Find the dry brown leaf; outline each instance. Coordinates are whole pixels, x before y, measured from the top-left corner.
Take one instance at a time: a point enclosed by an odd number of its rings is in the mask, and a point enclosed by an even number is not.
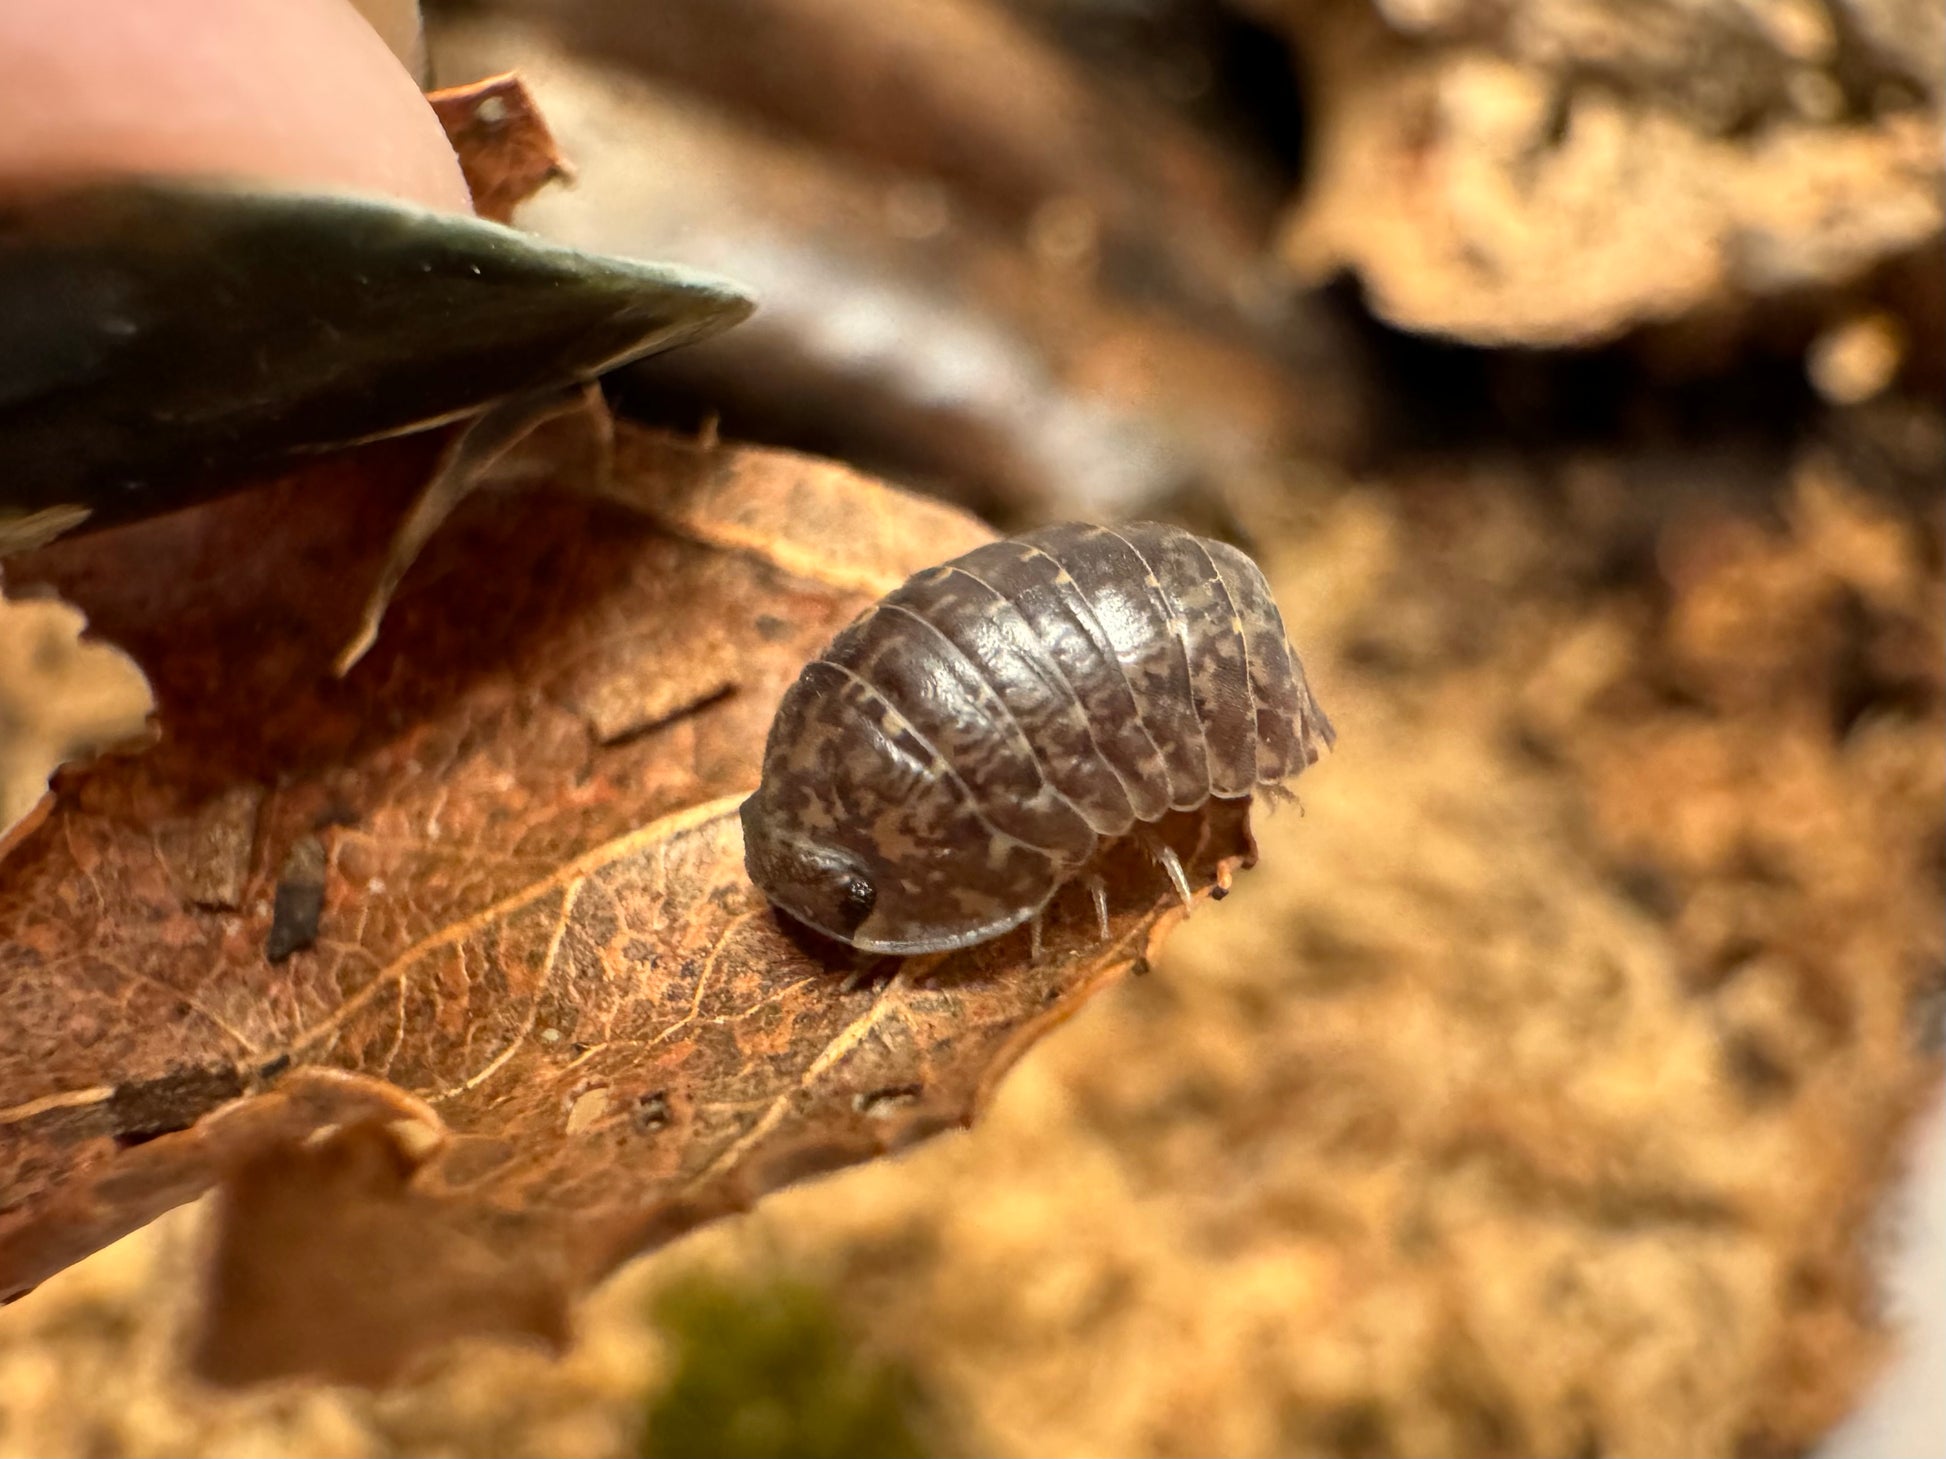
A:
[[[553,494],[472,501],[413,569],[372,655],[344,682],[329,671],[396,514],[399,484],[373,466],[332,492],[278,487],[39,553],[18,574],[60,587],[150,669],[166,734],[150,755],[91,772],[0,875],[0,990],[12,1024],[0,1055],[0,1291],[15,1293],[216,1182],[226,1187],[204,1369],[229,1380],[302,1370],[378,1382],[440,1339],[498,1331],[561,1341],[571,1298],[629,1256],[800,1177],[885,1152],[969,1119],[1018,1053],[1101,984],[1143,960],[1180,910],[1158,911],[1161,878],[1133,847],[1109,863],[1113,934],[1100,942],[1085,896],[1057,910],[1038,962],[1024,933],[947,957],[871,963],[787,929],[745,879],[734,805],[751,788],[774,703],[803,662],[873,595],[988,536],[974,520],[831,466],[782,453],[720,450],[626,430],[615,465],[636,509]],[[1222,810],[1164,825],[1200,886],[1221,886],[1250,849],[1242,814]],[[655,697],[658,723],[635,728],[612,707],[634,690]]]

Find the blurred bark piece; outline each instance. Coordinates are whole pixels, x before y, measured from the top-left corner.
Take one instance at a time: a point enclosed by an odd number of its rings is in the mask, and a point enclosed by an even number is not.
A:
[[[394,1375],[418,1345],[492,1329],[558,1338],[568,1301],[629,1256],[802,1176],[873,1156],[969,1119],[1017,1053],[1097,987],[1146,957],[1181,912],[1157,907],[1166,886],[1139,848],[1108,863],[1114,932],[1101,941],[1085,897],[1050,923],[1046,956],[1029,964],[1026,934],[861,979],[855,955],[792,932],[746,881],[734,807],[754,781],[772,709],[801,664],[864,604],[911,572],[987,538],[973,520],[820,462],[622,433],[614,488],[634,509],[554,492],[472,499],[430,547],[393,605],[387,636],[347,680],[329,670],[397,508],[391,481],[350,477],[331,493],[276,487],[19,558],[9,571],[70,593],[148,666],[169,735],[149,756],[96,768],[8,864],[0,888],[0,994],[10,1020],[0,1065],[0,1287],[13,1294],[229,1174],[205,1357],[213,1375],[240,1378],[306,1369],[361,1382]],[[1222,809],[1164,827],[1202,888],[1223,884],[1250,849],[1242,814]],[[615,685],[691,684],[660,708],[659,726],[621,721]],[[366,1286],[326,1305],[331,1282],[360,1271]]]
[[[64,763],[79,761],[143,736],[154,699],[137,663],[109,643],[83,639],[85,620],[77,609],[55,599],[15,601],[0,593],[0,856],[26,837],[29,818],[41,816],[51,774]]]
[[[549,182],[572,177],[572,169],[561,153],[521,78],[508,74],[431,93],[427,98],[452,142],[479,216],[509,224],[515,208]]]
[[[1870,111],[1900,97],[1872,94],[1876,86],[1890,80],[1936,95],[1946,88],[1946,10],[1920,0],[1680,0],[1372,0],[1374,7],[1397,32],[1443,45],[1478,46],[1540,73],[1602,80],[1647,102],[1677,110],[1699,130],[1719,134],[1762,119],[1814,110],[1821,88],[1806,79],[1818,77],[1834,89],[1848,111],[1854,98]]]
[[[522,224],[564,241],[677,260],[703,260],[749,283],[764,301],[753,321],[662,366],[634,367],[613,379],[624,404],[669,412],[677,401],[722,414],[726,431],[828,452],[1018,517],[1133,512],[1211,475],[1288,450],[1339,450],[1358,427],[1356,372],[1322,327],[1297,329],[1290,345],[1267,348],[1264,335],[1236,320],[1202,323],[1160,307],[1118,301],[1084,264],[1039,258],[968,213],[957,195],[926,179],[871,172],[828,154],[761,134],[699,102],[570,55],[533,28],[487,20],[449,23],[434,36],[440,67],[454,77],[515,66],[528,78],[579,170],[577,186],[540,195],[521,212]],[[1047,231],[1061,249],[1059,218]]]
[[[1316,130],[1313,181],[1295,205],[1284,238],[1285,255],[1307,279],[1349,269],[1362,279],[1375,310],[1400,326],[1489,344],[1576,345],[1601,341],[1641,324],[1813,291],[1854,290],[1880,265],[1937,251],[1942,229],[1942,141],[1936,77],[1923,90],[1858,49],[1822,8],[1789,4],[1672,6],[1572,3],[1478,6],[1459,1],[1381,6],[1399,26],[1444,44],[1411,44],[1359,6],[1286,7],[1287,22],[1312,78]],[[1915,55],[1937,56],[1937,8],[1914,7],[1905,33]]]
[[[1096,234],[1107,273],[1144,292],[1172,294],[1227,308],[1252,298],[1276,201],[1270,185],[1162,109],[1106,94],[1054,47],[985,0],[886,0],[867,6],[840,0],[666,0],[647,6],[624,0],[506,0],[498,8],[539,19],[575,49],[698,95],[777,134],[947,187],[961,206],[988,215],[1020,237],[1051,204],[1085,215]]]

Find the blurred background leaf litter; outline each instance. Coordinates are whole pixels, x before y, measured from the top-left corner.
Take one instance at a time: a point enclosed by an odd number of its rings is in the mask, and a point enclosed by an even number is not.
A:
[[[1940,1076],[1946,862],[1946,263],[1941,250],[1942,11],[1905,0],[1513,0],[886,0],[478,0],[431,9],[427,52],[442,85],[519,69],[577,172],[517,218],[547,237],[731,274],[764,299],[749,325],[610,382],[623,409],[658,422],[821,452],[974,507],[999,525],[1161,514],[1241,541],[1263,561],[1342,742],[1294,809],[1262,820],[1263,863],[1178,935],[1153,975],[1098,1001],[1020,1067],[976,1130],[790,1191],[627,1270],[589,1303],[565,1360],[480,1344],[398,1391],[207,1392],[176,1364],[202,1213],[185,1209],[72,1270],[0,1318],[0,1449],[10,1453],[883,1453],[1803,1454],[1859,1403],[1896,1350],[1887,1201]]]

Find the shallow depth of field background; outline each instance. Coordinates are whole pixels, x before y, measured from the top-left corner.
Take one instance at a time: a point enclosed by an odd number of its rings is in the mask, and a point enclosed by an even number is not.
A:
[[[1025,1060],[980,1128],[788,1192],[629,1268],[591,1303],[567,1360],[481,1345],[387,1395],[298,1388],[219,1395],[176,1369],[204,1214],[187,1208],[71,1270],[0,1317],[0,1454],[1785,1454],[1806,1452],[1856,1405],[1894,1349],[1879,1261],[1899,1235],[1884,1203],[1939,1082],[1946,818],[1946,553],[1941,121],[1946,16],[1928,0],[896,0],[494,0],[435,11],[430,52],[441,84],[521,69],[580,174],[520,220],[573,242],[724,271],[757,287],[765,312],[724,340],[635,369],[611,393],[648,419],[835,455],[1013,526],[1070,516],[1164,516],[1245,544],[1269,572],[1341,746],[1260,829],[1262,864],[1176,936],[1154,974],[1107,993]]]

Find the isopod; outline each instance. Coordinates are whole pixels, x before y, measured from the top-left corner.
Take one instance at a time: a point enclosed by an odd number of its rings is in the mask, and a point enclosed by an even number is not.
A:
[[[1105,843],[1177,811],[1278,787],[1316,760],[1335,734],[1316,702],[1261,570],[1238,549],[1165,525],[1143,523],[1113,528],[1066,523],[989,544],[914,576],[850,624],[786,691],[768,737],[759,788],[741,807],[748,871],[759,889],[800,923],[868,952],[905,955],[965,948],[1035,920],[1064,883],[1084,877]],[[1187,892],[1173,854],[1158,852],[1174,880]]]

